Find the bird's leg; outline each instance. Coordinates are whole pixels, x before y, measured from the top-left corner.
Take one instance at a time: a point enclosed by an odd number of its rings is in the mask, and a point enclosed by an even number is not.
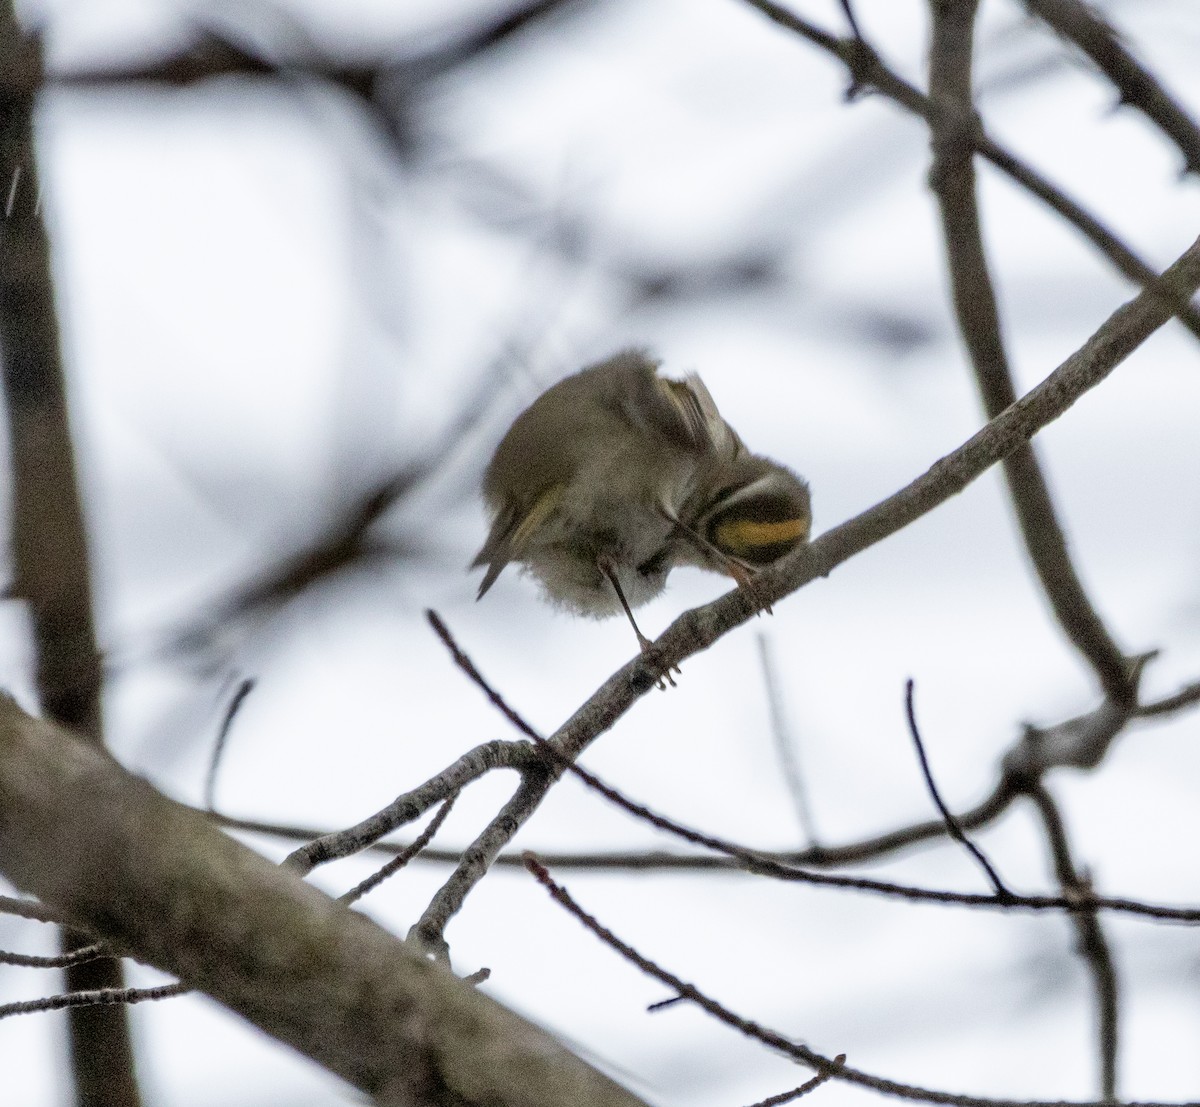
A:
[[[722,565],[725,571],[737,584],[742,591],[751,598],[760,613],[764,611],[768,614],[773,614],[771,606],[760,594],[755,578],[756,574],[755,568],[742,560],[724,552],[693,529],[678,519],[668,514],[668,518],[678,532],[702,552]]]
[[[602,556],[597,560],[597,566],[611,584],[636,635],[643,655],[653,658],[654,648],[652,641],[642,633],[636,622],[631,608],[619,583],[615,566],[609,558]],[[669,668],[666,673],[658,675],[657,684],[659,688],[665,689],[667,683],[674,687],[676,685]],[[674,671],[679,671],[676,665]]]

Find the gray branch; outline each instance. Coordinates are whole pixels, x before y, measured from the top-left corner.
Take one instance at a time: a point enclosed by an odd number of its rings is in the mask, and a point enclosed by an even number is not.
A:
[[[1158,289],[1161,296],[1174,297],[1174,292],[1161,287],[1154,269],[1076,201],[994,139],[987,135],[977,119],[968,116],[953,123],[973,149],[1081,232],[1127,279],[1148,291]],[[778,25],[815,44],[841,61],[850,73],[852,95],[873,89],[933,125],[937,113],[951,108],[936,103],[890,69],[870,45],[859,38],[842,39],[823,30],[772,0],[741,0]],[[1200,311],[1182,299],[1169,300],[1184,326],[1200,339]]]
[[[69,732],[27,716],[8,697],[0,697],[0,869],[15,885],[116,949],[176,976],[184,986],[199,989],[389,1107],[459,1107],[483,1103],[519,1107],[639,1107],[643,1102],[574,1056],[552,1038],[367,919],[225,835],[203,815],[175,803]]]
[[[952,497],[1070,408],[1085,392],[1102,382],[1121,362],[1172,316],[1170,305],[1190,298],[1200,284],[1200,240],[1196,241],[1161,277],[1167,295],[1148,289],[1117,310],[1084,345],[1027,394],[1003,410],[962,446],[935,463],[927,472],[891,496],[821,536],[756,577],[755,604],[737,588],[714,602],[681,614],[653,646],[616,672],[547,741],[561,759],[573,761],[597,738],[611,728],[667,672],[755,615],[761,604],[772,605],[861,552],[896,533]],[[479,835],[437,896],[438,910],[421,923],[420,937],[441,954],[444,950],[443,928],[487,869],[479,864],[481,858],[495,859],[537,807],[539,801],[564,771],[560,764],[550,764],[541,782],[525,777],[520,794]],[[1135,700],[1125,702],[1131,711]]]

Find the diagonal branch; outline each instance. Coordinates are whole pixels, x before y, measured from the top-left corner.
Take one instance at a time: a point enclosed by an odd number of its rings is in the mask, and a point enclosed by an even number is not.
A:
[[[537,856],[525,853],[525,867],[562,907],[602,941],[645,974],[657,980],[719,1021],[744,1035],[835,1079],[906,1100],[959,1107],[1110,1107],[1114,1101],[1010,1100],[957,1093],[911,1085],[846,1066],[842,1057],[830,1058],[770,1028],[740,1016],[705,993],[637,951],[580,906],[563,886],[555,882]],[[1136,1107],[1197,1107],[1194,1103],[1169,1105],[1143,1102]]]
[[[1200,126],[1164,88],[1154,75],[1141,64],[1126,47],[1117,31],[1087,4],[1079,0],[1024,0],[1026,8],[1086,55],[1117,89],[1122,102],[1140,112],[1177,146],[1182,154],[1188,172],[1200,173]]]
[[[448,1104],[502,1104],[518,1107],[644,1107],[643,1101],[579,1059],[546,1034],[376,925],[223,833],[207,817],[173,802],[99,750],[53,724],[33,719],[7,697],[0,697],[0,870],[16,885],[119,950],[177,977],[182,988],[197,988],[388,1107],[444,1107]]]
[[[445,954],[443,928],[464,903],[467,895],[535,810],[563,771],[562,762],[572,762],[597,738],[612,727],[657,682],[661,674],[704,649],[753,616],[761,605],[772,605],[862,551],[896,533],[953,496],[1067,410],[1084,392],[1102,382],[1117,365],[1172,316],[1167,302],[1189,297],[1200,284],[1200,244],[1197,240],[1163,276],[1162,282],[1170,291],[1167,297],[1146,290],[1116,311],[1085,344],[1026,395],[1000,413],[963,445],[934,464],[926,473],[875,506],[826,533],[757,576],[753,604],[738,588],[709,604],[681,614],[654,645],[615,673],[546,741],[561,763],[544,766],[544,775],[523,774],[520,790],[469,847],[415,932],[433,951]]]
[[[1157,272],[1083,207],[986,133],[976,117],[959,118],[953,125],[973,149],[1081,232],[1128,280],[1148,291],[1159,288],[1182,323],[1200,339],[1200,311],[1157,284]],[[811,42],[844,63],[850,75],[850,90],[853,95],[867,89],[875,90],[933,126],[937,114],[952,108],[936,103],[890,69],[871,46],[859,37],[839,38],[771,0],[741,0],[778,25]]]

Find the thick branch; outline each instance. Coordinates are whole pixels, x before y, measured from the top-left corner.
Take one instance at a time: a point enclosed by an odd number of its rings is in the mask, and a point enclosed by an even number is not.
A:
[[[174,803],[68,732],[24,715],[12,700],[0,698],[0,866],[11,881],[108,943],[198,988],[387,1105],[414,1107],[503,1103],[507,1107],[559,1107],[563,1104],[634,1107],[642,1102],[573,1056],[549,1036],[486,997],[381,928],[222,834],[202,815]]]

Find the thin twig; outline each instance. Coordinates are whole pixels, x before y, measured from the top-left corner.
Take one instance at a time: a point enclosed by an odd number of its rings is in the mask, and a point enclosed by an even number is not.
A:
[[[1200,703],[1200,681],[1194,681],[1173,694],[1156,701],[1145,704],[1139,704],[1132,714],[1138,717],[1151,717],[1163,714],[1167,714]]]
[[[62,968],[113,955],[102,943],[93,943],[62,954],[50,956],[27,955],[6,951],[0,951],[0,963],[20,967],[49,968]]]
[[[525,867],[548,892],[580,922],[643,972],[659,981],[721,1022],[733,1027],[746,1036],[768,1045],[808,1065],[818,1072],[841,1076],[841,1067],[831,1058],[824,1057],[755,1022],[737,1016],[690,984],[640,954],[580,907],[563,887],[556,883],[534,852],[525,852],[524,858]]]
[[[303,876],[319,865],[353,855],[373,844],[384,835],[415,820],[436,804],[460,792],[468,784],[496,768],[510,768],[526,774],[542,762],[534,747],[520,742],[492,741],[481,745],[463,755],[452,764],[417,788],[402,794],[385,808],[350,828],[321,836],[292,852],[283,864]]]
[[[185,994],[191,989],[180,983],[149,988],[119,988],[87,990],[0,1005],[0,1019],[16,1015],[64,1009],[101,1006],[123,1006],[142,1002],[159,1000]]]
[[[469,657],[460,648],[444,622],[435,610],[427,609],[425,613],[428,622],[450,653],[455,663],[485,694],[489,700],[509,721],[518,730],[540,746],[546,741],[519,713],[515,711],[481,675]]]
[[[915,717],[914,692],[914,681],[910,678],[906,683],[906,713],[909,730],[915,746],[921,769],[928,791],[945,824],[948,834],[968,851],[983,870],[998,898],[1009,899],[1014,897],[981,849],[968,838],[942,798],[935,782]]]
[[[865,41],[859,26],[850,0],[840,0],[840,5],[847,21],[849,27],[854,38],[860,41]]]
[[[1200,313],[1176,290],[1161,285],[1155,270],[1077,202],[989,136],[976,119],[964,118],[954,127],[976,151],[1082,233],[1125,277],[1154,296],[1161,296],[1168,307],[1194,335],[1200,338]],[[778,25],[806,39],[840,60],[850,73],[851,91],[872,88],[932,125],[937,112],[948,110],[894,73],[862,38],[842,39],[795,14],[773,0],[741,0]]]
[[[721,1022],[777,1051],[836,1079],[908,1100],[962,1107],[1114,1107],[1111,1102],[1053,1100],[1008,1100],[951,1093],[898,1082],[846,1066],[751,1020],[742,1018],[707,995],[643,955],[619,938],[580,906],[561,885],[556,883],[534,854],[526,853],[526,868],[561,906],[606,944],[647,975],[659,981]],[[1143,1102],[1135,1107],[1200,1107],[1194,1102],[1172,1104]]]
[[[1178,147],[1188,172],[1200,172],[1200,127],[1179,102],[1168,93],[1155,76],[1138,61],[1126,47],[1117,31],[1089,5],[1078,0],[1024,0],[1026,8],[1086,55],[1116,88],[1121,102],[1140,112]]]
[[[417,922],[410,929],[407,939],[417,942],[440,959],[448,960],[448,946],[444,937],[444,931],[450,920],[461,908],[468,894],[491,868],[503,847],[510,841],[518,828],[533,814],[548,790],[550,770],[543,765],[538,772],[523,773],[519,788],[500,811],[462,854],[459,863],[432,899]]]
[[[760,632],[757,637],[760,659],[771,722],[771,730],[780,767],[802,833],[811,847],[818,847],[818,840],[811,806],[801,771],[795,743],[788,724],[779,680],[770,643],[766,635]]]
[[[57,923],[63,921],[56,913],[38,901],[8,896],[0,896],[0,914],[8,914],[37,921],[51,923]]]
[[[339,901],[348,905],[355,902],[404,867],[426,847],[440,829],[453,807],[459,793],[455,793],[448,797],[424,831],[410,844],[378,870],[353,888],[338,897]]]
[[[1096,910],[1085,909],[1071,913],[1071,919],[1077,935],[1077,949],[1091,976],[1097,1011],[1097,1042],[1101,1094],[1106,1101],[1116,1101],[1119,1036],[1119,982],[1111,950]],[[1056,874],[1064,895],[1085,901],[1093,897],[1091,881],[1079,873],[1073,859],[1066,828],[1056,802],[1043,784],[1039,783],[1028,789],[1027,793],[1036,806],[1047,837]]]
[[[816,1074],[800,1086],[790,1091],[769,1097],[749,1106],[752,1107],[780,1107],[784,1104],[790,1103],[808,1094],[832,1078],[834,1074],[830,1072]],[[840,1054],[833,1058],[835,1064],[842,1065],[846,1062],[846,1054]]]
[[[211,812],[215,809],[215,792],[218,769],[224,753],[233,722],[248,695],[252,692],[256,684],[255,678],[245,678],[237,686],[226,708],[217,736],[206,775],[204,789],[204,801],[206,809]]]

